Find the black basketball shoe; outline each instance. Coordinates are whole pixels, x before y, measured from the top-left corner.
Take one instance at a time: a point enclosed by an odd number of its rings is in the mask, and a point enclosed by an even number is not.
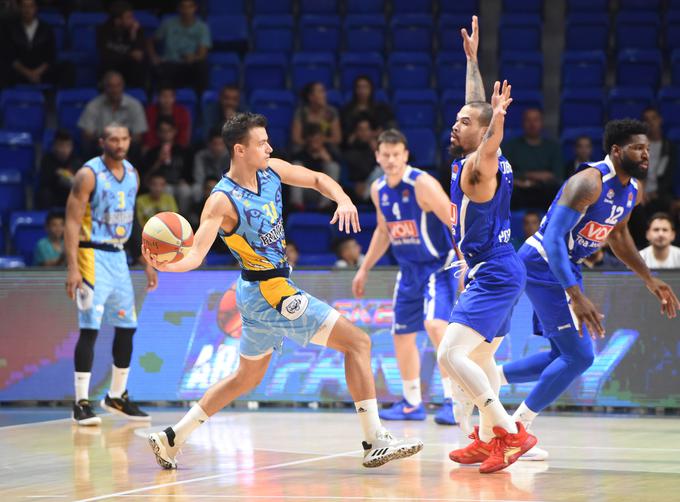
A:
[[[101,407],[110,412],[117,415],[123,416],[130,420],[137,421],[150,421],[151,417],[146,413],[139,409],[137,405],[131,401],[130,401],[127,390],[122,394],[121,398],[112,398],[107,394],[105,398],[100,403]]]
[[[101,418],[97,416],[94,412],[90,401],[86,399],[82,399],[77,403],[73,403],[73,411],[72,418],[78,425],[87,426],[101,425]]]

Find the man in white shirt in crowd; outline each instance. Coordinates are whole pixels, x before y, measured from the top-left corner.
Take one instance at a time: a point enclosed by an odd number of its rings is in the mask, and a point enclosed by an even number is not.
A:
[[[650,245],[639,252],[649,269],[680,269],[680,248],[670,245],[676,238],[675,225],[671,217],[665,213],[655,213],[649,221],[646,237]]]

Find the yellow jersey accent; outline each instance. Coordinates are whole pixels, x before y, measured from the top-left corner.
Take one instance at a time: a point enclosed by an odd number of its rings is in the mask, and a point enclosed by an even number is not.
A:
[[[78,267],[84,281],[92,287],[95,285],[95,249],[91,248],[79,248],[78,250],[77,259]]]
[[[274,278],[259,282],[259,288],[262,295],[267,302],[275,309],[281,302],[284,297],[291,296],[297,293],[299,291],[292,287],[286,278],[280,277]]]
[[[273,264],[264,257],[256,253],[247,241],[246,241],[241,235],[233,234],[223,238],[226,245],[233,251],[237,253],[242,262],[244,268],[248,270],[269,270],[275,268]]]

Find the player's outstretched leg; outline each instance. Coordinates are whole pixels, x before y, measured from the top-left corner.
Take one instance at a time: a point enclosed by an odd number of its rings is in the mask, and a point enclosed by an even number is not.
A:
[[[382,426],[379,416],[370,356],[371,344],[369,336],[364,332],[353,325],[343,317],[339,317],[332,330],[325,345],[341,352],[345,355],[345,372],[348,389],[353,398],[364,436],[363,446],[364,452],[363,466],[368,467],[378,467],[392,460],[408,457],[417,453],[422,449],[423,443],[416,439],[396,439]]]
[[[239,365],[235,372],[209,388],[198,403],[192,407],[178,423],[159,432],[148,435],[148,441],[159,465],[165,469],[173,469],[177,467],[176,457],[182,445],[193,431],[236,398],[248,392],[259,385],[267,370],[271,357],[271,352],[258,358],[247,358],[241,355]]]
[[[379,417],[383,420],[398,420],[421,421],[426,419],[426,411],[422,398],[420,376],[420,354],[416,342],[417,333],[394,333],[393,338],[396,358],[402,380],[402,399],[386,409],[380,410]]]

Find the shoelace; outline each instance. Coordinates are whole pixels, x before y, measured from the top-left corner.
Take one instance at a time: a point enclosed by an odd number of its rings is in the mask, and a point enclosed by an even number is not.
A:
[[[459,269],[454,272],[454,278],[458,278],[465,272],[467,268],[467,264],[465,260],[456,260],[448,264],[443,270],[448,270],[452,268],[456,268]]]

